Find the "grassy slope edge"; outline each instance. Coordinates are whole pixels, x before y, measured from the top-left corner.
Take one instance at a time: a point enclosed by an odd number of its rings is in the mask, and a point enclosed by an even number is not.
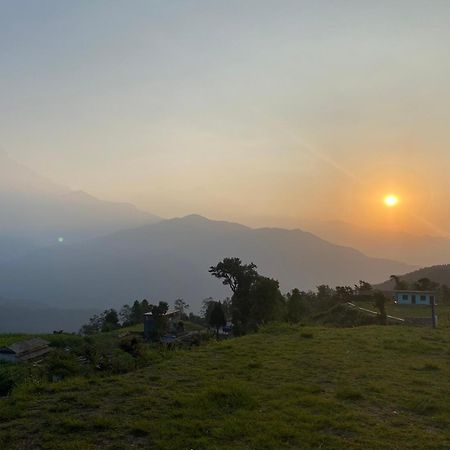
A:
[[[18,388],[11,398],[0,401],[0,449],[38,448],[61,449],[119,448],[200,449],[348,448],[353,449],[442,449],[450,447],[450,405],[447,400],[450,389],[450,330],[401,327],[383,327],[373,326],[342,329],[315,327],[305,328],[276,325],[254,335],[207,345],[192,351],[175,351],[151,367],[124,375],[90,379],[76,378],[54,384]]]

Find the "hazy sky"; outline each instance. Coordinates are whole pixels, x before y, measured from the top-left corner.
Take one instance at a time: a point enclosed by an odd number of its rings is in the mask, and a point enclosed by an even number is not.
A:
[[[196,212],[215,218],[227,218],[255,225],[298,225],[304,218],[339,219],[365,224],[388,225],[404,229],[434,231],[450,229],[449,170],[450,164],[450,4],[449,0],[403,1],[244,1],[149,1],[0,0],[0,146],[17,160],[56,181],[106,199],[127,201],[166,217]],[[396,211],[381,206],[381,197],[390,191],[399,194],[402,200]]]

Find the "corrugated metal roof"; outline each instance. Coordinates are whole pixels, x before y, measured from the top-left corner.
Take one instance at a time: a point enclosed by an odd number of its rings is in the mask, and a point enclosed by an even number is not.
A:
[[[18,357],[26,356],[26,354],[38,352],[40,353],[40,351],[48,348],[49,342],[43,339],[39,338],[34,338],[29,340],[15,343],[8,346],[7,348],[14,352]]]

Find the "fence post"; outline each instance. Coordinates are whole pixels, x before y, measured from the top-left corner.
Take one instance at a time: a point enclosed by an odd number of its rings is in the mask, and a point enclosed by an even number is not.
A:
[[[431,303],[432,319],[432,324],[433,328],[436,328],[437,324],[435,310],[435,296],[433,295],[431,299]]]

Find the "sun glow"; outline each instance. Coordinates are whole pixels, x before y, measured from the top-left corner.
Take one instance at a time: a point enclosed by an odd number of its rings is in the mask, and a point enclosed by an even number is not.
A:
[[[393,207],[397,205],[399,201],[399,198],[395,195],[391,194],[384,197],[384,204],[388,207]]]

